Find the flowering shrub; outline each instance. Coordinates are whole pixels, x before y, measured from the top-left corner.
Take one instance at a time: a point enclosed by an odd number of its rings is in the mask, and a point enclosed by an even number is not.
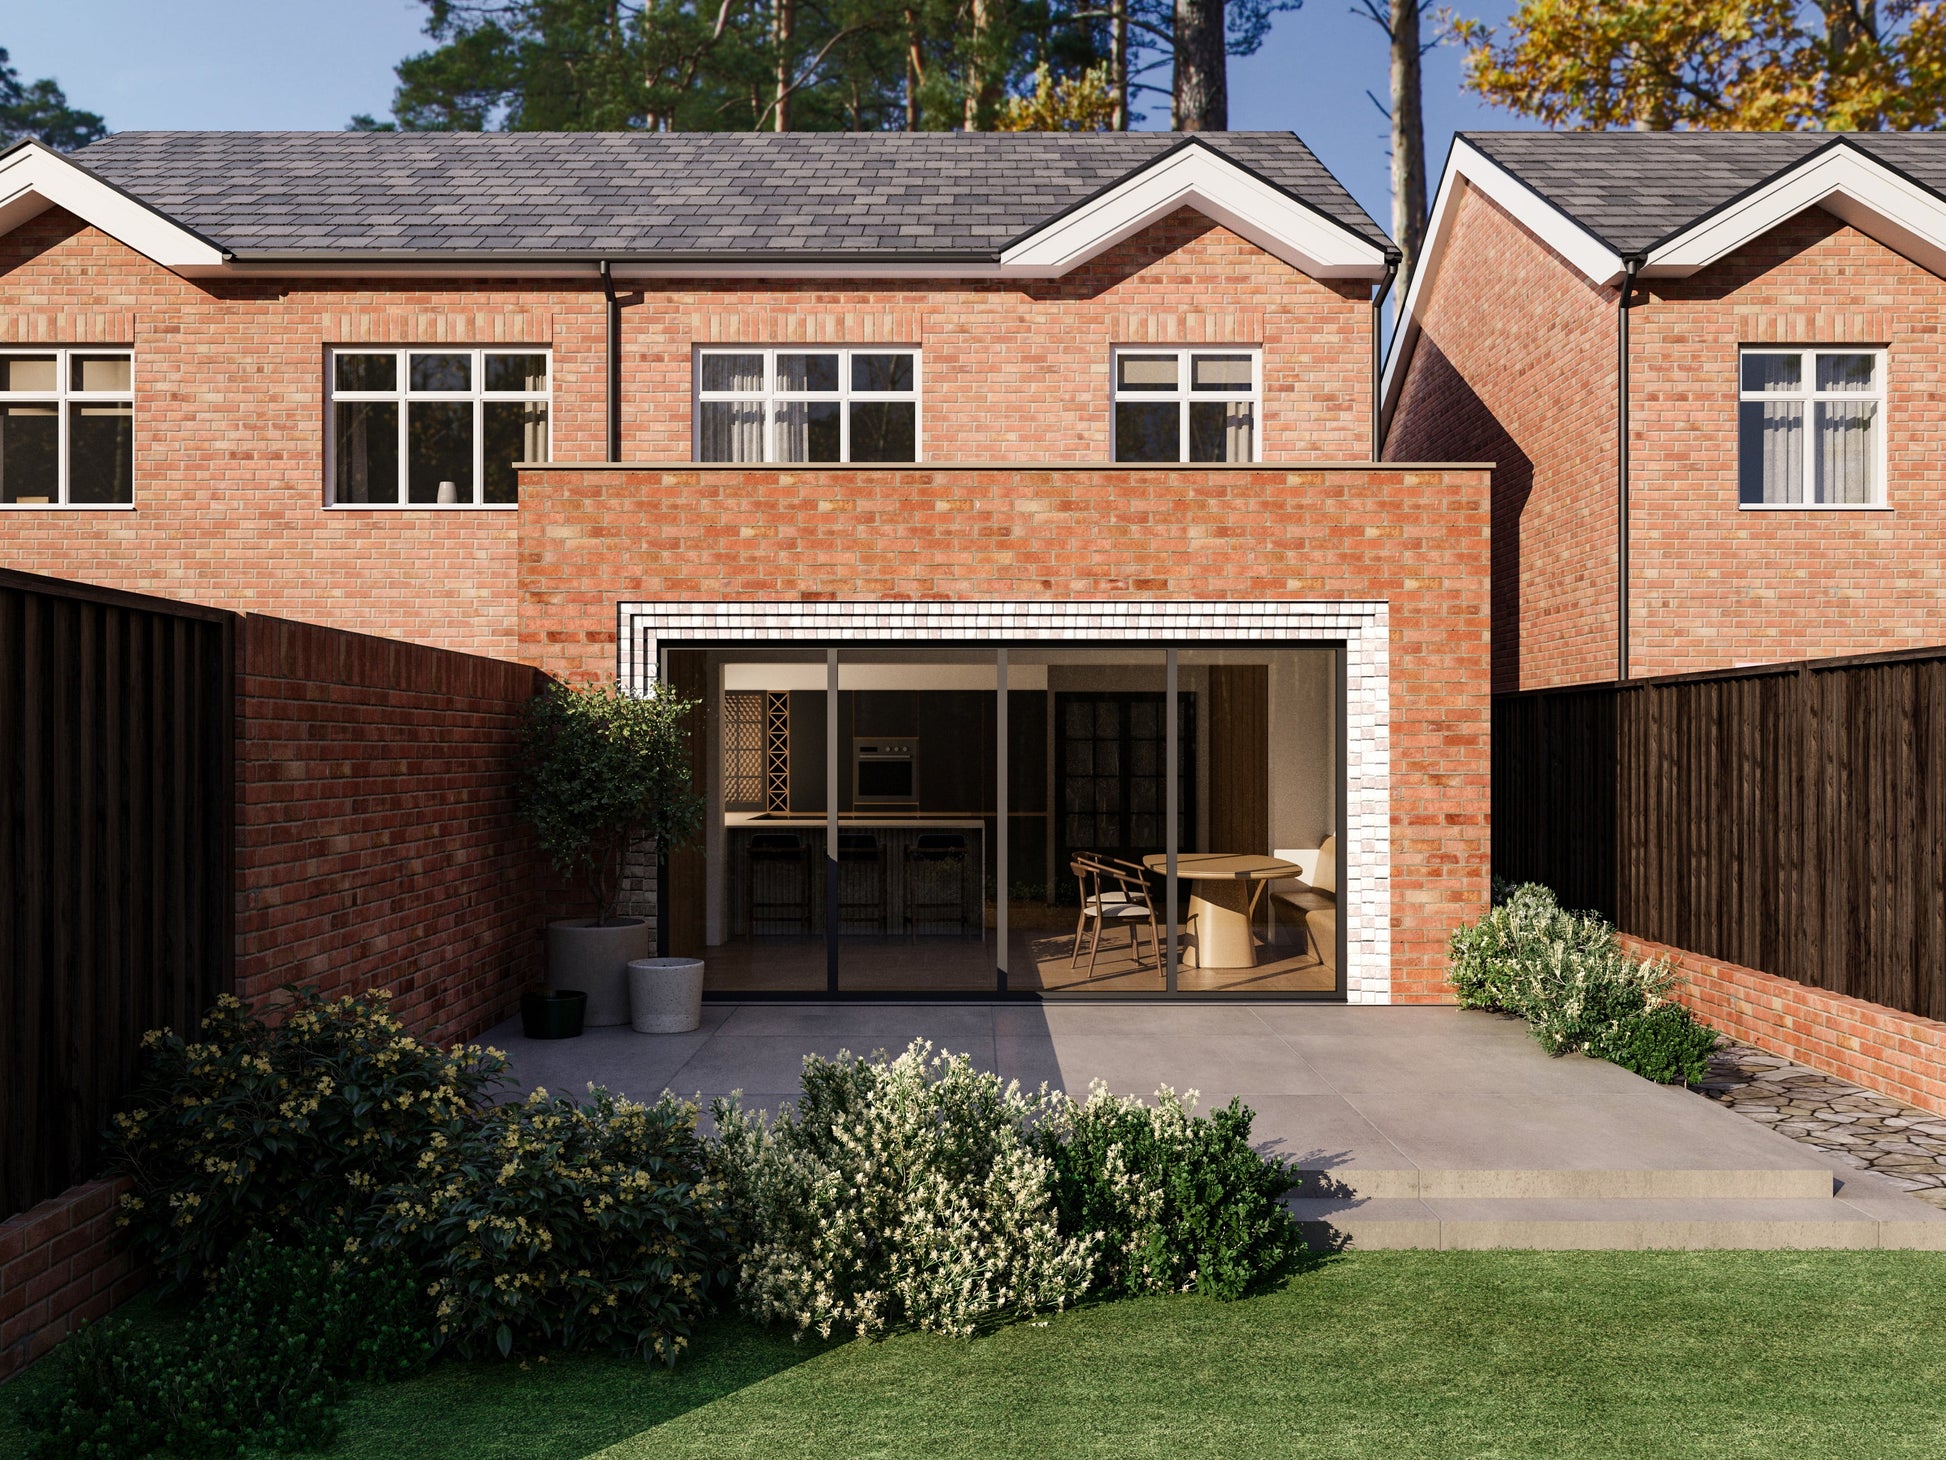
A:
[[[1093,1235],[1063,1235],[1055,1203],[1056,1166],[1033,1129],[1064,1100],[1059,1094],[1031,1096],[974,1069],[966,1056],[936,1055],[920,1040],[896,1059],[806,1058],[800,1100],[767,1124],[726,1100],[714,1103],[718,1167],[747,1232],[739,1292],[752,1315],[827,1336],[840,1328],[868,1337],[902,1325],[964,1337],[989,1318],[1063,1307],[1088,1291],[1093,1267]]]
[[[458,1138],[506,1067],[497,1052],[470,1046],[443,1051],[414,1038],[387,1011],[384,991],[326,1001],[313,991],[295,990],[281,1022],[271,1025],[233,997],[222,996],[192,1042],[167,1029],[145,1034],[143,1061],[128,1108],[114,1117],[107,1139],[118,1166],[135,1180],[120,1217],[168,1289],[209,1277],[247,1234],[260,1231],[288,1241],[311,1223],[335,1217],[350,1220],[380,1189],[411,1174],[424,1154]]]
[[[1098,1234],[1097,1289],[1115,1296],[1196,1290],[1225,1300],[1243,1296],[1303,1249],[1295,1221],[1279,1200],[1294,1182],[1285,1161],[1256,1153],[1248,1140],[1254,1114],[1236,1098],[1207,1118],[1194,1116],[1195,1092],[1186,1100],[1164,1086],[1153,1105],[1113,1095],[1097,1080],[1086,1103],[1072,1103],[1041,1131],[1056,1168],[1058,1197],[1064,1231]]]
[[[1670,997],[1676,979],[1664,959],[1645,963],[1623,953],[1608,922],[1595,915],[1566,912],[1546,886],[1526,884],[1508,890],[1483,919],[1455,930],[1449,941],[1450,975],[1463,1007],[1496,1009],[1521,1016],[1550,1055],[1580,1051],[1613,1061],[1659,1082],[1700,1080],[1716,1035]]]
[[[41,1432],[34,1454],[47,1460],[130,1460],[159,1451],[179,1455],[235,1455],[245,1444],[285,1450],[314,1448],[328,1442],[335,1427],[331,1405],[349,1381],[400,1378],[422,1368],[430,1352],[424,1307],[409,1268],[396,1261],[371,1261],[346,1255],[344,1234],[319,1230],[298,1246],[281,1246],[259,1234],[244,1241],[191,1312],[185,1329],[161,1334],[115,1318],[87,1326],[60,1350],[61,1383],[45,1406],[27,1417]]]
[[[437,1340],[465,1355],[496,1351],[503,1356],[538,1342],[569,1348],[600,1345],[676,1361],[716,1289],[732,1284],[731,1238],[721,1189],[708,1179],[693,1106],[666,1096],[652,1107],[631,1103],[597,1089],[585,1106],[537,1089],[525,1102],[492,1109],[460,1138],[424,1150],[413,1179],[394,1188],[378,1216],[374,1241],[380,1250],[414,1254],[436,1309]]]

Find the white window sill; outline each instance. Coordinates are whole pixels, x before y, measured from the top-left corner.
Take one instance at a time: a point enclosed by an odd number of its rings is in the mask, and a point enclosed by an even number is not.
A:
[[[136,503],[93,504],[89,503],[0,503],[0,511],[69,513],[76,512],[126,512],[135,510]]]
[[[409,503],[325,503],[323,509],[329,512],[370,512],[389,513],[410,512],[431,513],[510,512],[518,510],[518,503],[464,503],[442,504]]]
[[[1749,512],[1783,512],[1806,513],[1851,512],[1889,512],[1895,509],[1889,503],[1866,504],[1810,503],[1739,503],[1739,510]]]

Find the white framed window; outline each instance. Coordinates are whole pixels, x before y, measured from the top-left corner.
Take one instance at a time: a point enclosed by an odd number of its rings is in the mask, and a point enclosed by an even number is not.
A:
[[[0,348],[0,506],[30,508],[73,507],[124,507],[133,505],[133,351],[88,346],[32,349]]]
[[[383,348],[333,348],[328,362],[327,503],[340,507],[511,507],[517,503],[516,462],[547,460],[549,449],[551,359],[546,348]]]
[[[1884,505],[1885,471],[1885,351],[1868,349],[1773,349],[1743,349],[1739,361],[1739,505],[1746,508],[1852,508]]]
[[[920,411],[921,363],[917,349],[880,346],[850,348],[760,347],[697,348],[694,365],[695,401],[693,432],[696,460],[731,462],[918,462],[921,445]]]
[[[1251,462],[1257,460],[1261,393],[1261,350],[1250,348],[1163,349],[1131,347],[1116,349],[1113,362],[1113,416],[1114,460],[1124,462]]]

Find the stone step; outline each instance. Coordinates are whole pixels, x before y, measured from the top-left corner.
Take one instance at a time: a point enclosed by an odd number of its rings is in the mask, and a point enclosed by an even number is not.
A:
[[[1946,1251],[1946,1212],[1909,1198],[1739,1199],[1382,1198],[1354,1199],[1295,1197],[1288,1202],[1313,1247],[1457,1249],[1595,1250],[1704,1249],[1902,1249]]]
[[[1675,1168],[1621,1169],[1570,1167],[1494,1169],[1432,1169],[1365,1166],[1296,1167],[1298,1197],[1382,1199],[1543,1199],[1598,1200],[1692,1199],[1815,1200],[1833,1196],[1834,1173],[1807,1151],[1803,1164],[1744,1169]]]

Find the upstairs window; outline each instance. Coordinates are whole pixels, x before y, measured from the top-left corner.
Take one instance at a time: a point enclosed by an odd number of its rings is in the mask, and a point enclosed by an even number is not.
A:
[[[878,347],[829,350],[747,348],[698,350],[696,358],[696,409],[694,435],[697,459],[706,462],[911,463],[920,459],[920,360],[917,351]]]
[[[544,350],[443,349],[395,350],[347,349],[334,351],[330,362],[329,501],[340,506],[438,507],[511,506],[517,502],[516,463],[548,459],[550,355]]]
[[[98,507],[132,505],[133,409],[133,364],[131,351],[88,347],[0,352],[0,504],[28,507]]]
[[[1740,362],[1739,439],[1739,501],[1745,507],[1849,507],[1881,505],[1884,500],[1884,354],[1881,350],[1761,350],[1742,351]]]
[[[1131,348],[1115,352],[1113,418],[1115,460],[1121,462],[1251,462],[1257,460],[1257,430],[1261,393],[1260,352],[1252,350],[1163,350]]]

